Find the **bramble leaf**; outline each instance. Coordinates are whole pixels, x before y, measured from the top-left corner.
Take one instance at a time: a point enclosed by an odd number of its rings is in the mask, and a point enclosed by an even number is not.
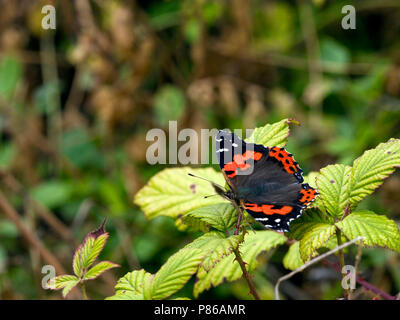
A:
[[[294,270],[302,266],[304,263],[301,257],[299,247],[300,243],[301,242],[297,241],[296,242],[292,244],[289,248],[288,252],[286,254],[283,259],[283,264],[285,268],[290,270]]]
[[[234,235],[227,237],[224,233],[217,231],[211,231],[198,238],[184,248],[194,248],[202,250],[206,254],[203,260],[200,265],[207,271],[208,271],[225,256],[231,254],[233,248],[237,248],[242,239],[243,235]]]
[[[318,175],[316,183],[320,194],[320,199],[329,214],[335,218],[340,218],[343,214],[346,207],[349,202],[350,188],[350,176],[352,168],[341,164],[334,165],[330,165],[320,170],[320,174]]]
[[[218,203],[220,204],[211,205],[199,208],[192,211],[183,216],[182,219],[183,222],[189,225],[194,224],[197,219],[203,222],[208,226],[223,232],[228,231],[236,225],[237,219],[237,212],[235,208],[229,203]]]
[[[185,249],[185,247],[170,257],[167,261],[159,270],[155,275],[151,283],[150,291],[151,299],[165,299],[176,292],[184,286],[185,284],[196,271],[199,265],[202,261],[204,257],[204,251],[197,249]]]
[[[365,246],[373,247],[377,246],[391,249],[400,252],[400,235],[398,227],[394,221],[389,219],[385,216],[376,214],[373,211],[361,210],[352,213],[336,224],[336,226],[342,230],[345,236],[351,240],[360,236],[364,237],[363,242]]]
[[[100,253],[104,247],[109,234],[104,230],[105,220],[102,225],[96,230],[88,234],[85,239],[83,243],[76,249],[73,260],[73,269],[76,276],[82,277],[84,274],[97,258]]]
[[[206,198],[204,196],[215,194],[215,191],[209,182],[190,176],[187,173],[191,173],[209,180],[221,185],[226,184],[222,174],[211,168],[196,168],[184,167],[182,168],[173,168],[163,170],[152,177],[149,181],[136,195],[134,199],[135,204],[139,205],[149,220],[160,215],[176,218],[180,215],[183,215],[198,208],[209,205],[226,202],[227,201],[218,196]]]
[[[262,127],[256,128],[253,133],[245,142],[260,144],[266,146],[278,146],[282,147],[286,145],[286,141],[289,134],[289,124],[292,123],[298,124],[297,120],[289,119],[285,119],[273,124],[268,124]]]
[[[144,300],[144,284],[151,283],[152,277],[155,276],[147,272],[143,269],[140,270],[136,270],[128,273],[126,275],[119,279],[115,287],[115,295],[105,298],[108,300]]]
[[[350,200],[353,207],[382,184],[384,179],[388,177],[395,169],[395,168],[400,166],[400,139],[390,139],[388,142],[379,144],[375,149],[368,150],[360,157],[354,161],[352,172],[352,177],[350,185],[351,192],[350,195]]]
[[[324,245],[335,232],[335,227],[330,221],[325,218],[321,212],[310,211],[302,215],[302,217],[297,220],[293,221],[291,225],[291,230],[289,236],[296,239],[300,241],[299,246],[300,254],[303,261],[306,262],[311,258],[317,254],[316,250]]]

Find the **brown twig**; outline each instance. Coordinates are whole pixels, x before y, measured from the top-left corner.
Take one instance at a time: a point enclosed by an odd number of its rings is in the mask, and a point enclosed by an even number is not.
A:
[[[32,247],[37,250],[46,263],[53,266],[58,274],[64,274],[66,273],[64,269],[61,264],[56,257],[51,254],[37,237],[34,233],[33,233],[25,226],[16,210],[14,208],[9,202],[0,190],[0,208],[9,219],[15,224],[22,236],[28,243]]]
[[[28,199],[32,204],[32,205],[35,210],[43,220],[57,232],[63,238],[68,241],[72,241],[72,235],[69,229],[62,221],[58,219],[56,215],[49,210],[49,209],[38,202],[28,193],[26,193]],[[12,192],[16,193],[21,194],[26,192],[23,187],[21,183],[10,173],[0,169],[0,177],[3,178],[3,182]]]
[[[243,276],[248,284],[250,291],[250,292],[254,297],[256,300],[260,300],[260,298],[251,279],[251,277],[248,272],[245,265],[246,264],[243,260],[240,254],[239,248],[238,247],[233,249],[234,255],[235,253],[236,260],[239,264],[242,270]],[[239,214],[238,216],[238,220],[234,234],[236,236],[239,232],[240,225],[241,221],[241,217],[245,214],[242,212],[242,208],[235,203],[233,202],[234,207],[235,207]],[[242,231],[245,232],[245,230]]]

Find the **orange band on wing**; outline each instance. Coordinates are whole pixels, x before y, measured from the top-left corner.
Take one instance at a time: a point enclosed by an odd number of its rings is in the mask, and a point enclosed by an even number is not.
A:
[[[237,169],[239,169],[242,171],[246,170],[246,169],[250,168],[250,164],[245,163],[246,160],[252,159],[257,161],[261,159],[262,155],[262,153],[253,151],[246,151],[246,152],[241,155],[242,154],[237,154],[233,156],[233,161],[225,164],[222,170],[225,171],[232,171],[232,173],[227,175],[227,177],[232,178],[236,176],[237,174]]]
[[[294,207],[288,206],[283,206],[280,208],[274,208],[274,205],[267,205],[265,204],[260,206],[256,204],[252,203],[245,203],[245,208],[252,211],[257,212],[262,212],[267,215],[279,214],[280,215],[286,215],[292,211]]]

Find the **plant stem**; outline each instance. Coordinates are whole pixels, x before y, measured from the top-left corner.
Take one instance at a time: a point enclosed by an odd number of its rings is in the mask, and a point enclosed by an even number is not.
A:
[[[341,268],[343,270],[344,265],[345,267],[344,255],[342,249],[341,249],[338,251]],[[338,246],[341,246],[342,243],[341,238],[341,232],[337,227],[336,232],[336,234]],[[349,298],[349,294],[348,290],[343,288],[345,298],[347,299]]]
[[[80,284],[81,289],[83,297],[84,300],[88,300],[87,293],[86,294],[86,289],[85,285],[83,281],[81,281]]]
[[[241,257],[240,253],[238,248],[234,248],[233,251],[236,257],[236,259],[240,266],[242,270],[243,274],[243,276],[246,280],[250,289],[250,293],[253,295],[256,300],[260,300],[260,298],[251,279],[251,277],[247,271],[246,266],[245,268],[245,263]]]
[[[239,208],[239,211],[237,223],[234,233],[234,235],[238,235],[239,234],[239,230],[241,222],[242,214],[243,214],[241,210]]]

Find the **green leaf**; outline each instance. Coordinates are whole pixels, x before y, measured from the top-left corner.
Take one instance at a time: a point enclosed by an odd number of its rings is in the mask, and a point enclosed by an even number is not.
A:
[[[189,176],[188,172],[210,180],[223,186],[225,183],[222,173],[218,172],[211,168],[196,168],[185,167],[181,168],[176,168],[166,169],[158,173],[149,180],[148,184],[137,193],[134,199],[135,204],[139,205],[149,220],[161,215],[168,216],[176,219],[179,215],[183,215],[198,208],[227,201],[218,196],[206,198],[204,196],[215,194],[215,191],[209,182],[193,177]]]
[[[184,286],[185,284],[196,271],[199,265],[202,261],[204,257],[204,253],[202,250],[194,249],[182,249],[169,258],[166,262],[155,275],[151,284],[150,293],[152,299],[165,299],[176,292]]]
[[[108,261],[102,261],[95,265],[87,271],[83,277],[83,280],[88,280],[97,278],[99,276],[106,271],[112,268],[119,267],[119,265]]]
[[[9,99],[13,93],[17,85],[17,84],[21,77],[22,71],[21,63],[13,57],[9,56],[2,59],[0,63],[0,95],[4,98]]]
[[[282,147],[285,146],[287,138],[289,135],[289,123],[299,123],[292,119],[285,119],[273,124],[268,124],[263,127],[256,128],[253,133],[245,142],[260,144],[266,146],[278,146]]]
[[[321,59],[325,61],[330,61],[337,62],[338,69],[345,70],[349,61],[351,57],[349,49],[341,44],[335,40],[330,38],[324,38],[321,42]]]
[[[202,291],[210,289],[212,285],[215,287],[223,282],[224,280],[229,281],[233,281],[239,279],[242,275],[242,271],[239,264],[235,260],[235,256],[233,253],[224,257],[208,272],[204,268],[200,268],[197,274],[197,280],[194,287],[194,296],[197,297]],[[262,252],[270,250],[275,247],[286,242],[287,238],[283,235],[273,231],[256,231],[256,233],[247,233],[244,237],[244,242],[241,244],[240,249],[241,256],[244,262],[246,262],[246,269],[251,273],[257,266],[257,256]]]
[[[144,284],[150,284],[153,276],[153,275],[147,272],[143,269],[127,273],[125,276],[119,279],[115,287],[115,295],[105,298],[108,300],[144,300]]]
[[[205,257],[200,265],[207,271],[208,271],[225,256],[231,254],[233,248],[237,248],[242,239],[242,235],[235,235],[228,237],[223,233],[217,231],[209,232],[198,238],[184,248],[194,248],[202,250],[205,254]]]
[[[305,263],[310,259],[317,254],[317,249],[324,245],[335,232],[336,230],[334,225],[330,223],[330,221],[326,219],[322,213],[314,211],[310,211],[305,214],[303,214],[301,218],[294,221],[291,225],[290,237],[292,237],[300,241],[299,247],[301,258]]]
[[[75,275],[79,277],[83,277],[85,273],[97,258],[100,253],[104,247],[109,234],[104,229],[105,220],[102,225],[96,230],[88,234],[85,239],[83,243],[76,249],[73,260],[73,268]]]
[[[362,156],[355,160],[353,166],[351,183],[350,190],[351,188],[350,200],[353,206],[370,194],[382,184],[384,179],[388,177],[395,169],[395,168],[400,166],[400,139],[390,139],[388,142],[379,144],[376,148],[366,151]]]
[[[363,242],[365,246],[373,247],[377,246],[391,249],[400,252],[400,235],[398,227],[395,222],[382,215],[378,215],[373,212],[365,210],[357,211],[352,213],[336,224],[337,227],[341,229],[345,236],[351,240],[360,236],[364,237]]]
[[[238,218],[236,209],[229,203],[218,203],[220,204],[211,205],[199,208],[186,214],[182,218],[182,222],[192,225],[196,222],[192,220],[199,220],[203,222],[208,226],[223,232],[228,231],[235,226]]]
[[[103,155],[100,150],[95,143],[88,130],[84,128],[79,127],[63,132],[60,141],[60,150],[63,155],[77,167],[81,169],[102,169],[104,164],[104,159]]]
[[[320,195],[320,198],[327,211],[332,217],[339,218],[343,215],[345,209],[349,201],[350,189],[350,176],[352,168],[341,164],[334,165],[330,165],[322,169],[321,170],[317,178],[317,184]]]
[[[296,242],[292,244],[283,259],[283,264],[285,268],[290,270],[294,270],[302,266],[304,263],[301,257],[299,247],[300,243],[301,242],[297,241]]]
[[[60,180],[49,180],[37,186],[30,191],[34,199],[39,202],[43,205],[50,209],[54,208],[67,203],[71,196],[72,192],[72,185],[68,183],[64,182]]]
[[[65,298],[70,291],[79,283],[79,279],[75,276],[71,275],[60,275],[62,276],[58,276],[53,279],[52,278],[54,284],[53,289],[56,290],[63,289],[62,294],[64,298]],[[51,284],[49,287],[51,288]]]
[[[154,99],[154,107],[156,119],[161,126],[164,127],[168,126],[168,122],[171,120],[178,120],[182,115],[185,109],[185,98],[184,94],[181,89],[175,86],[171,85],[165,85],[160,89],[156,92]]]

